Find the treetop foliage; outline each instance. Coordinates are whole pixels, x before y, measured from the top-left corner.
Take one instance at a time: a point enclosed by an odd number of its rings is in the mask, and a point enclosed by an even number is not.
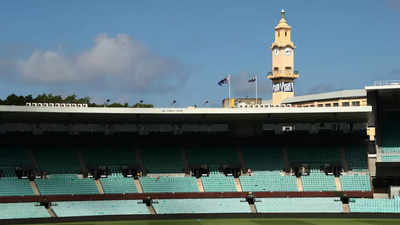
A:
[[[127,102],[125,103],[119,103],[117,102],[109,103],[110,101],[108,98],[104,104],[98,104],[91,102],[90,97],[86,97],[80,98],[75,94],[68,96],[62,97],[64,96],[59,95],[45,94],[41,94],[34,97],[31,95],[22,96],[18,96],[14,94],[11,94],[4,99],[0,99],[0,105],[26,105],[26,103],[65,103],[84,104],[88,104],[89,107],[121,107],[144,108],[151,108],[155,107],[151,104],[146,104],[141,101],[135,104],[130,106]]]

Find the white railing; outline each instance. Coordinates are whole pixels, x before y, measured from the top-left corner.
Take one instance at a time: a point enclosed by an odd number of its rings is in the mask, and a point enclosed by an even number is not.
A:
[[[88,104],[84,104],[66,103],[26,103],[26,106],[33,107],[54,107],[77,108],[87,108],[88,106]]]
[[[374,86],[378,86],[393,85],[400,85],[400,80],[382,80],[380,81],[374,81]]]

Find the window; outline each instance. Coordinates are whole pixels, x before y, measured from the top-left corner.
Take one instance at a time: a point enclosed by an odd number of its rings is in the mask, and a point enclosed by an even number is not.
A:
[[[360,102],[358,101],[353,101],[352,104],[352,106],[360,106]]]
[[[318,104],[318,107],[323,107],[323,104]]]
[[[337,103],[333,103],[333,105],[334,107],[338,107],[340,105]]]
[[[327,103],[326,102],[325,107],[331,107],[331,103]]]
[[[314,105],[310,105],[310,107],[314,107]]]
[[[287,36],[287,32],[285,32],[285,36]]]
[[[346,107],[351,105],[350,104],[349,102],[348,102],[342,102],[342,106]]]

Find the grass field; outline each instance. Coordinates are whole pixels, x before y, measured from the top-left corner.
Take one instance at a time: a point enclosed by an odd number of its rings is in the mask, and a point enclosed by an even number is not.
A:
[[[88,222],[80,222],[58,223],[54,223],[51,225],[120,225],[395,225],[400,224],[400,219],[189,219],[183,219],[181,220],[150,220],[118,221]],[[47,225],[46,223],[41,225]]]

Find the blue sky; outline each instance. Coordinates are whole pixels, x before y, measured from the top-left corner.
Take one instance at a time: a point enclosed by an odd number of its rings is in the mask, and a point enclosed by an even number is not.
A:
[[[80,96],[88,96],[100,103],[108,98],[114,101],[134,103],[140,100],[160,106],[168,106],[175,98],[178,106],[200,105],[207,99],[212,106],[219,106],[222,99],[227,96],[227,88],[217,86],[217,82],[228,74],[232,74],[232,92],[234,97],[254,97],[254,87],[247,83],[248,74],[258,74],[260,91],[259,95],[265,99],[271,98],[271,82],[264,77],[271,69],[271,53],[269,47],[273,40],[273,29],[280,19],[280,9],[286,9],[288,22],[292,27],[292,39],[297,47],[295,51],[295,69],[299,71],[301,76],[295,83],[296,95],[342,89],[353,89],[362,88],[375,80],[400,79],[400,0],[317,1],[313,0],[281,1],[180,1],[176,0],[164,1],[39,1],[2,1],[0,16],[2,31],[0,37],[0,99],[13,92],[19,95],[49,93],[65,95],[74,93]]]

